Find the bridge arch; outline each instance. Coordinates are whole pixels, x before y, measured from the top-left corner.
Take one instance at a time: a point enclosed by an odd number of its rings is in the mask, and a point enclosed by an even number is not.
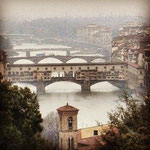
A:
[[[73,81],[57,81],[53,82],[49,84],[46,86],[45,87],[45,91],[48,92],[80,92],[81,90],[81,85],[80,84]]]
[[[19,59],[21,60],[17,60],[12,64],[34,64],[34,62],[28,59]]]
[[[118,88],[114,86],[110,83],[107,81],[100,81],[91,85],[91,91],[95,91],[108,92],[120,90]]]
[[[68,62],[65,63],[87,63],[87,60],[86,60],[82,58],[72,58],[66,61]]]
[[[16,86],[24,88],[27,87],[33,92],[37,92],[36,87],[34,84],[30,83],[22,83],[18,82],[20,83],[16,82],[18,83],[13,83],[13,85],[17,85]]]
[[[52,72],[51,77],[58,77],[58,75],[59,77],[58,72]]]
[[[109,92],[107,91],[111,92],[116,91],[125,87],[126,86],[126,82],[121,80],[119,81],[98,81],[94,83],[91,84],[91,91],[96,91]]]
[[[65,77],[65,72],[60,72],[59,75],[61,77]]]
[[[56,72],[52,72],[51,75],[52,79],[54,77],[75,77],[75,72],[73,71],[69,71],[68,73],[64,71],[59,72],[55,71]]]
[[[93,60],[92,59],[91,63],[97,63],[101,62],[105,62],[107,61],[101,58],[98,58]]]
[[[48,57],[49,58],[45,58],[39,61],[38,64],[46,64],[44,63],[48,64],[47,63],[53,64],[58,63],[64,63],[62,61],[56,58]]]

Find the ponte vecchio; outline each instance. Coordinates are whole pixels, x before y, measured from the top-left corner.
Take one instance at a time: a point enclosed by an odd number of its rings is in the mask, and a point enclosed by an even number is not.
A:
[[[109,81],[112,84],[120,88],[122,88],[125,86],[127,74],[127,67],[126,63],[120,62],[116,63],[110,62],[104,63],[81,63],[51,64],[8,64],[7,69],[7,75],[9,80],[13,82],[28,83],[34,85],[37,89],[37,93],[44,93],[45,91],[45,87],[55,82],[64,81],[68,81],[76,83],[80,85],[81,85],[81,90],[84,91],[90,91],[90,87],[95,84],[99,82],[105,81]]]

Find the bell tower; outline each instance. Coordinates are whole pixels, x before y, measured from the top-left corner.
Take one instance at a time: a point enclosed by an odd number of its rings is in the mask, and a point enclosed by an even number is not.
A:
[[[68,105],[68,102],[66,105],[57,109],[59,116],[59,148],[62,150],[76,150],[77,148],[77,144],[78,144],[77,140],[78,136],[77,123],[77,115],[79,110],[76,108],[72,106]]]

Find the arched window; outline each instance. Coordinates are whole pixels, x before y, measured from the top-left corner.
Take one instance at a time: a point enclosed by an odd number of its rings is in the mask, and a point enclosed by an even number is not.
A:
[[[73,138],[69,137],[71,138],[68,138],[68,150],[73,150],[74,148],[74,142]]]
[[[68,128],[70,131],[71,129],[72,131],[73,121],[72,117],[69,117],[68,120]]]

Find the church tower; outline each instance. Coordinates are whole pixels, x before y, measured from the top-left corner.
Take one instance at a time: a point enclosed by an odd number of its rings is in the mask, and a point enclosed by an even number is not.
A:
[[[66,105],[57,109],[59,116],[59,148],[62,150],[76,150],[77,148],[77,142],[78,144],[77,140],[78,136],[77,123],[77,115],[79,110],[76,108],[72,106],[68,105],[68,102]]]

